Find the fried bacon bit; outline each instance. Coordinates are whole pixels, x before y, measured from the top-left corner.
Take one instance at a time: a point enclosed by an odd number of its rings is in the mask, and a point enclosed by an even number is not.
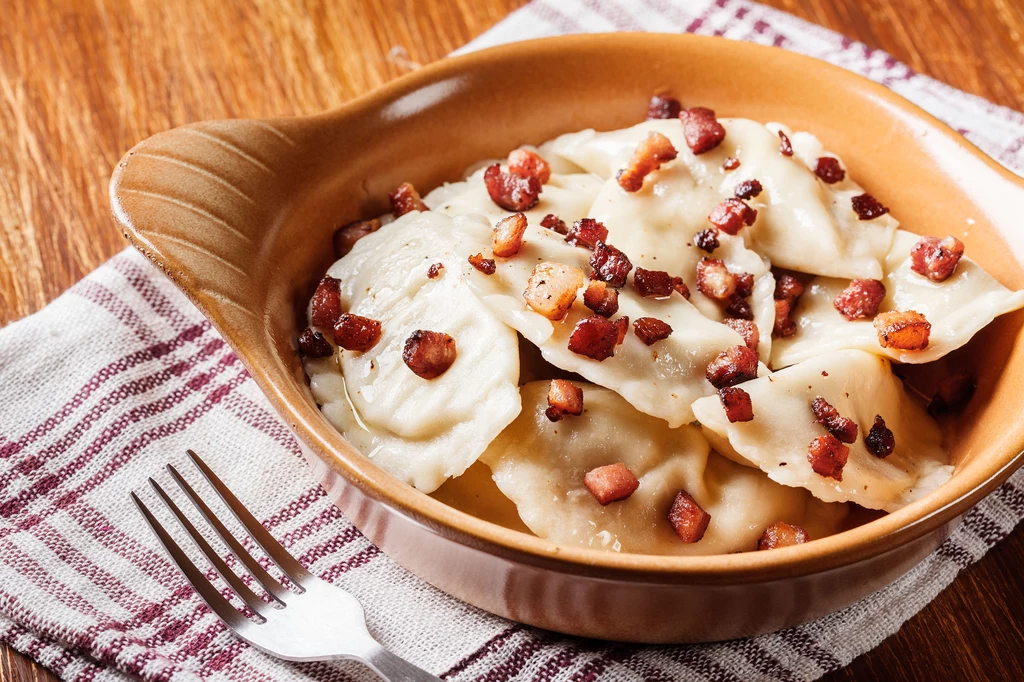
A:
[[[880,345],[886,348],[893,348],[901,350],[923,350],[928,347],[931,326],[925,316],[915,311],[889,311],[880,313],[875,317],[874,322]]]
[[[845,178],[845,172],[836,158],[830,157],[819,157],[816,162],[815,173],[821,180],[828,184],[834,184],[841,181]]]
[[[754,417],[750,395],[746,391],[741,388],[735,387],[724,387],[719,390],[718,394],[729,422],[731,423],[752,421]]]
[[[943,239],[932,237],[922,237],[911,250],[912,270],[934,282],[940,283],[951,277],[964,253],[964,244],[953,236],[948,236]]]
[[[393,214],[396,218],[413,211],[429,211],[428,207],[424,204],[421,197],[415,188],[411,183],[405,182],[398,186],[389,196]]]
[[[541,179],[535,175],[523,176],[501,170],[500,164],[493,164],[486,169],[483,177],[490,198],[501,208],[508,211],[525,211],[531,209],[537,204],[542,188]]]
[[[583,285],[584,277],[582,269],[554,262],[543,262],[535,266],[523,295],[530,308],[552,321],[562,320],[576,299],[578,290]]]
[[[689,290],[680,277],[673,277],[664,271],[648,270],[638,266],[635,271],[633,281],[635,289],[643,297],[663,298],[670,296],[673,291],[680,293],[685,298],[689,299]]]
[[[630,316],[622,316],[615,321],[617,336],[616,345],[621,345],[623,342],[628,331]]]
[[[753,320],[753,311],[749,302],[738,293],[734,293],[730,298],[728,304],[725,309],[725,313],[729,316],[743,320]]]
[[[677,118],[682,110],[681,104],[678,99],[657,95],[653,95],[649,103],[647,113],[646,120],[670,119]]]
[[[695,543],[701,540],[705,533],[711,520],[711,516],[684,490],[680,490],[675,498],[668,515],[669,520],[680,539],[686,543]]]
[[[342,313],[342,306],[340,294],[340,280],[325,275],[318,285],[313,295],[311,309],[311,320],[312,326],[328,328],[332,328]]]
[[[307,327],[300,335],[298,339],[298,344],[299,348],[304,355],[311,358],[321,358],[331,356],[334,352],[334,348],[322,333],[311,328]]]
[[[492,237],[492,248],[494,255],[503,258],[509,258],[518,254],[523,242],[523,237],[527,228],[527,217],[521,212],[502,218],[494,227]]]
[[[429,279],[435,279],[440,276],[441,271],[444,269],[444,265],[439,262],[433,264],[429,267],[427,275]]]
[[[357,221],[347,224],[337,229],[333,236],[333,241],[336,257],[340,258],[348,254],[352,249],[357,241],[367,235],[376,231],[381,228],[381,223],[379,219],[374,218],[369,220]]]
[[[694,155],[699,155],[718,147],[725,138],[726,130],[717,119],[713,110],[702,107],[697,107],[683,110],[678,117],[682,120],[685,140]]]
[[[548,214],[540,221],[540,225],[545,228],[552,230],[557,233],[564,235],[568,234],[568,228],[565,222],[553,214]]]
[[[814,472],[824,477],[830,478],[842,482],[842,471],[849,457],[849,448],[831,434],[815,437],[811,442],[808,452],[808,459]]]
[[[757,550],[767,550],[803,544],[809,541],[809,536],[803,528],[780,521],[767,527],[758,542]]]
[[[640,317],[633,322],[634,332],[639,339],[649,346],[667,338],[672,332],[672,327],[663,321],[652,317]]]
[[[588,286],[584,293],[584,305],[598,315],[609,318],[618,311],[618,291],[608,286],[605,282],[592,280]]]
[[[637,192],[642,188],[645,176],[658,169],[663,163],[675,159],[678,153],[668,138],[662,134],[651,130],[646,137],[638,144],[627,167],[618,172],[616,178],[618,183],[626,192]]]
[[[861,318],[870,318],[876,315],[879,307],[885,297],[886,289],[881,281],[872,279],[853,279],[845,289],[836,296],[833,303],[835,309],[843,315],[846,319],[851,321]]]
[[[344,312],[338,319],[334,327],[334,338],[337,345],[349,351],[365,352],[373,348],[381,338],[381,323],[376,320]]]
[[[737,290],[737,276],[729,271],[723,260],[704,257],[697,263],[697,288],[700,293],[708,297],[721,301],[729,300]]]
[[[740,160],[734,157],[727,157],[723,162],[722,167],[724,171],[731,171],[739,168],[741,164]]]
[[[532,151],[524,149],[515,149],[508,155],[508,164],[509,172],[522,177],[535,176],[544,185],[550,180],[551,170],[549,164],[539,155]]]
[[[782,299],[777,299],[774,301],[775,309],[775,316],[772,337],[786,338],[795,334],[797,330],[796,324],[790,317],[792,305],[788,300]]]
[[[496,270],[496,265],[493,259],[484,258],[482,254],[479,253],[475,255],[469,256],[468,261],[474,268],[486,275],[493,275]]]
[[[640,483],[636,477],[624,463],[620,462],[613,464],[599,467],[587,472],[584,478],[584,484],[602,506],[628,498],[639,487]]]
[[[556,422],[568,415],[579,416],[583,411],[583,390],[566,380],[558,379],[551,379],[547,400],[548,404],[545,414],[550,421]]]
[[[583,218],[575,222],[567,234],[565,241],[574,246],[579,246],[593,250],[598,242],[607,240],[608,236],[608,230],[603,224],[596,220],[589,218]]]
[[[893,452],[895,445],[895,441],[893,432],[887,428],[884,420],[879,414],[874,417],[873,425],[864,439],[866,448],[874,455],[882,460]]]
[[[615,347],[618,343],[619,332],[616,324],[601,316],[591,316],[579,320],[575,326],[569,338],[568,347],[572,352],[598,361],[602,361],[613,356]]]
[[[787,273],[782,273],[776,280],[776,286],[774,294],[774,299],[788,301],[792,306],[805,291],[804,285],[795,277]]]
[[[763,190],[761,183],[756,178],[739,183],[736,187],[734,193],[736,197],[743,200],[747,200],[758,196]]]
[[[812,402],[811,407],[817,422],[822,425],[833,435],[844,443],[852,443],[856,441],[858,433],[858,424],[851,419],[841,416],[836,409],[822,396],[817,396]]]
[[[716,389],[720,389],[738,384],[756,378],[758,367],[758,357],[756,353],[746,346],[733,346],[719,354],[708,366],[706,372],[706,378]]]
[[[627,277],[633,266],[628,257],[620,250],[613,246],[606,244],[602,241],[598,241],[595,246],[593,254],[590,259],[590,264],[593,269],[593,278],[606,282],[617,289],[625,285]]]
[[[790,140],[783,130],[779,130],[778,134],[780,138],[780,152],[783,156],[792,157],[794,152],[792,145]]]
[[[759,329],[752,321],[744,319],[728,318],[723,322],[742,336],[747,347],[756,352],[759,343]]]
[[[756,221],[757,211],[751,208],[741,200],[736,198],[729,198],[716,206],[708,216],[708,220],[721,231],[731,235],[736,235],[745,225],[750,226]]]
[[[424,379],[431,380],[445,373],[456,360],[456,341],[446,333],[424,330],[416,330],[406,340],[403,351],[403,360],[413,373]]]
[[[720,246],[718,235],[718,230],[715,228],[711,228],[700,231],[694,236],[694,245],[708,253],[711,253]]]
[[[754,277],[751,273],[739,273],[735,275],[736,279],[736,294],[743,298],[749,297],[753,293]]]
[[[928,410],[933,416],[946,413],[958,412],[964,408],[973,395],[976,389],[976,384],[972,376],[967,371],[959,371],[954,374],[939,381],[929,405]]]
[[[853,209],[858,216],[859,220],[864,221],[877,218],[889,212],[889,209],[870,194],[866,193],[852,197],[851,201]]]

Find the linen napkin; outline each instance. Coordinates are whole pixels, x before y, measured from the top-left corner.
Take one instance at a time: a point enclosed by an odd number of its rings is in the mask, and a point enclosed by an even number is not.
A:
[[[70,680],[117,680],[135,675],[148,680],[289,681],[372,679],[354,663],[290,664],[267,656],[235,639],[189,588],[152,537],[128,499],[129,490],[145,490],[148,475],[167,481],[161,469],[168,460],[196,479],[182,452],[196,448],[264,523],[312,572],[352,592],[365,606],[370,629],[388,648],[448,680],[523,680],[664,679],[725,680],[810,680],[844,665],[891,634],[1024,518],[1024,471],[972,510],[950,539],[906,576],[856,605],[812,623],[756,638],[699,646],[647,647],[587,641],[535,630],[486,614],[431,588],[386,558],[341,515],[315,481],[292,437],[223,340],[173,286],[138,254],[126,249],[42,311],[0,332],[0,639]],[[883,83],[942,118],[1012,170],[1024,169],[1024,116],[947,87],[862,44],[746,0],[535,0],[462,49],[467,50],[533,37],[583,31],[645,30],[693,32],[775,45],[831,61]]]

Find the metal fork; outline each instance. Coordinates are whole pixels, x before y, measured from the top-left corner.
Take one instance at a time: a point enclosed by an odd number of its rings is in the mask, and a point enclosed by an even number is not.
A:
[[[374,640],[367,630],[362,606],[351,594],[315,577],[305,569],[277,542],[195,452],[188,450],[188,455],[246,531],[295,586],[296,591],[289,590],[267,572],[231,533],[172,464],[167,466],[168,472],[235,556],[272,598],[269,603],[257,596],[226,564],[158,483],[151,477],[149,483],[217,572],[261,622],[248,617],[233,607],[196,566],[133,491],[131,497],[158,539],[188,581],[215,614],[241,638],[271,655],[290,661],[318,661],[334,659],[358,659],[389,682],[439,682],[438,678],[396,656]]]

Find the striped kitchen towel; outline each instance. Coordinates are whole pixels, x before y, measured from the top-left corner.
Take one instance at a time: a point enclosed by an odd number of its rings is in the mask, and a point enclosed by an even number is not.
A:
[[[595,679],[812,680],[847,663],[894,632],[1024,517],[1024,471],[970,512],[951,538],[909,574],[859,604],[809,624],[757,638],[702,646],[645,647],[585,641],[534,630],[482,613],[427,586],[383,556],[331,504],[306,467],[298,447],[226,344],[176,289],[137,253],[125,250],[41,312],[0,330],[0,639],[71,680],[113,680],[135,675],[150,680],[288,681],[366,679],[368,674],[354,663],[291,664],[272,659],[235,639],[186,585],[133,509],[126,492],[139,488],[169,460],[186,468],[184,448],[197,448],[283,543],[314,573],[351,591],[365,604],[370,629],[393,651],[450,680],[591,680]],[[1008,167],[1024,170],[1024,116],[944,86],[863,45],[746,0],[534,0],[463,49],[468,50],[510,41],[569,32],[629,30],[686,31],[775,45],[825,59],[879,81],[942,118]]]

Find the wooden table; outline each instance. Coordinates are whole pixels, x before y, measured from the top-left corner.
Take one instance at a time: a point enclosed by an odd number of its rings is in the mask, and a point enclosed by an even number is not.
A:
[[[331,0],[247,5],[211,0],[173,0],[133,3],[122,0],[5,0],[0,16],[0,280],[0,326],[34,312],[125,245],[108,214],[106,184],[114,163],[137,141],[162,129],[205,118],[306,114],[332,108],[404,72],[412,63],[438,60],[501,19],[524,0]],[[770,4],[885,50],[919,71],[1001,104],[1024,110],[1024,3],[1012,0],[771,0]],[[1019,531],[958,577],[957,581],[895,635],[828,680],[899,679],[1024,680],[1024,533]],[[0,649],[0,680],[54,680],[52,675],[9,649]]]

